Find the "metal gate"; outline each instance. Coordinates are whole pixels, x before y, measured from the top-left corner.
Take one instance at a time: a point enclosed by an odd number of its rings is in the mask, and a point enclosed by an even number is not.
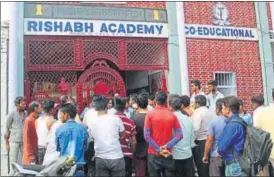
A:
[[[81,75],[77,83],[76,90],[77,88],[77,100],[79,108],[79,110],[81,110],[90,103],[93,95],[104,95],[109,98],[115,94],[115,93],[119,93],[122,96],[126,96],[126,90],[125,85],[123,79],[119,73],[115,70],[110,67],[105,60],[99,60],[94,62],[94,64]]]
[[[125,86],[122,78],[118,71],[131,71],[150,70],[159,71],[168,70],[167,39],[138,38],[116,37],[101,37],[87,36],[83,37],[75,36],[30,36],[24,35],[25,79],[25,92],[28,102],[34,100],[42,100],[45,98],[49,98],[57,100],[61,94],[67,94],[77,99],[80,110],[91,101],[91,95],[95,93],[103,93],[110,96],[113,92],[119,92],[122,96],[126,95]],[[98,62],[98,59],[108,62]],[[153,90],[159,90],[158,86]],[[92,67],[88,66],[93,63]]]

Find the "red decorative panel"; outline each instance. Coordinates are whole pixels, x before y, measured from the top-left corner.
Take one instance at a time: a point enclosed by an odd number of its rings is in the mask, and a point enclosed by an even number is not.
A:
[[[145,67],[169,66],[168,65],[168,60],[166,51],[167,51],[165,47],[168,45],[162,40],[154,40],[156,41],[152,43],[149,41],[132,39],[127,41],[126,42],[127,52],[126,50],[127,61],[126,65],[133,66],[141,66],[136,68],[136,69],[141,70]],[[167,69],[169,68],[164,68]]]
[[[255,7],[254,2],[236,2],[234,1],[230,2],[226,1],[228,2],[224,2],[227,7],[229,11],[229,19],[233,26],[240,27],[245,27],[256,28],[256,18]],[[212,20],[213,20],[213,16],[212,11],[213,7],[216,2],[209,2],[211,1],[204,2],[200,2],[190,1],[188,2],[184,2],[184,6],[185,22],[187,24],[196,24],[213,25]]]
[[[87,64],[91,61],[95,59],[102,58],[108,59],[117,64],[118,63],[119,53],[118,49],[119,45],[117,41],[113,40],[98,40],[97,38],[93,39],[91,38],[89,39],[85,39],[83,42],[83,54],[85,62],[85,64]]]
[[[41,104],[43,100],[46,99],[50,99],[49,94],[48,96],[48,92],[44,91],[40,91],[36,92],[36,93],[32,95],[31,100],[34,100],[40,102]]]
[[[102,60],[98,61],[95,61],[91,68],[87,69],[81,76],[78,81],[77,86],[77,100],[79,108],[79,110],[81,110],[91,102],[91,99],[94,94],[104,95],[108,97],[110,97],[116,93],[118,93],[122,96],[126,96],[126,92],[125,85],[123,79],[117,71],[111,68],[107,65],[106,61]]]
[[[56,72],[28,72],[28,76],[25,82],[25,86],[26,94],[27,98],[32,98],[29,101],[43,97],[51,98],[54,99],[59,98],[60,94],[61,96],[60,89],[60,84],[62,77],[67,82],[71,89],[74,86],[77,80],[77,73],[75,72],[60,72],[54,71]],[[72,92],[68,93],[71,94],[71,93]]]
[[[46,39],[48,40],[42,40],[44,41],[32,39],[31,41],[27,42],[28,46],[27,47],[29,50],[29,59],[30,59],[28,64],[29,66],[34,65],[64,65],[62,64],[70,65],[74,64],[74,41],[72,40],[67,40],[61,39],[63,40],[58,40],[50,38]]]
[[[64,37],[42,36],[25,36],[25,47],[26,71],[83,71],[88,65],[90,63],[97,59],[105,59],[112,62],[121,70],[164,70],[168,69],[167,39],[134,38],[104,37]]]
[[[90,96],[95,93],[108,95],[117,92],[122,95],[126,95],[124,82],[118,70],[164,70],[168,69],[167,39],[133,38],[109,37],[91,37],[37,36],[25,36],[25,68],[27,75],[25,85],[26,95],[28,100],[48,97],[57,99],[60,95],[69,92],[70,95],[75,95],[74,92],[76,89],[77,101],[80,110],[90,102]],[[69,85],[64,84],[60,84],[62,76]],[[105,64],[98,65],[97,60],[106,61]],[[76,81],[80,75],[79,82]],[[92,68],[89,67],[93,64]]]

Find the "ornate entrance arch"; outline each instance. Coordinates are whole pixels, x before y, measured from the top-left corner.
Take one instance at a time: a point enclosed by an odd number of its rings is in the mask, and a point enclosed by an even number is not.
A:
[[[119,73],[115,70],[108,66],[108,65],[105,60],[101,60],[99,61],[95,61],[94,64],[81,75],[77,83],[76,90],[77,88],[77,102],[79,106],[79,110],[81,111],[86,105],[90,103],[92,96],[95,94],[105,95],[107,97],[111,97],[111,95],[115,93],[119,93],[122,96],[126,96],[126,90],[125,85],[123,79]]]

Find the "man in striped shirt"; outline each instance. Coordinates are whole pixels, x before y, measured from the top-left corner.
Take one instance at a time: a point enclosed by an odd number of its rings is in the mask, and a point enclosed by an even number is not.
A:
[[[136,139],[136,127],[133,121],[127,117],[127,116],[124,112],[126,105],[126,99],[120,98],[121,97],[117,97],[115,98],[114,99],[114,107],[116,110],[116,111],[115,115],[119,117],[122,121],[125,129],[126,136],[120,139],[120,142],[124,156],[126,168],[126,177],[131,177],[132,175],[132,168],[133,154],[135,150],[137,142]]]

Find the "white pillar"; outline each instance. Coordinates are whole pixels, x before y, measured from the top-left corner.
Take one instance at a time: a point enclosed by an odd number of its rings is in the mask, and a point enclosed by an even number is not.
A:
[[[10,111],[14,109],[15,105],[14,106],[14,101],[17,96],[18,92],[17,71],[18,71],[17,66],[18,52],[17,37],[18,29],[22,28],[18,28],[19,20],[17,16],[18,10],[18,2],[10,2],[9,6],[9,10],[10,14],[9,15],[10,19],[9,38],[9,49],[8,72],[8,95],[9,93],[8,100],[8,110]]]
[[[188,95],[190,94],[189,87],[188,65],[187,58],[186,38],[185,35],[185,26],[184,7],[184,2],[177,1],[176,9],[177,13],[177,23],[179,43],[179,57],[180,63],[181,81],[181,91],[182,95]]]

